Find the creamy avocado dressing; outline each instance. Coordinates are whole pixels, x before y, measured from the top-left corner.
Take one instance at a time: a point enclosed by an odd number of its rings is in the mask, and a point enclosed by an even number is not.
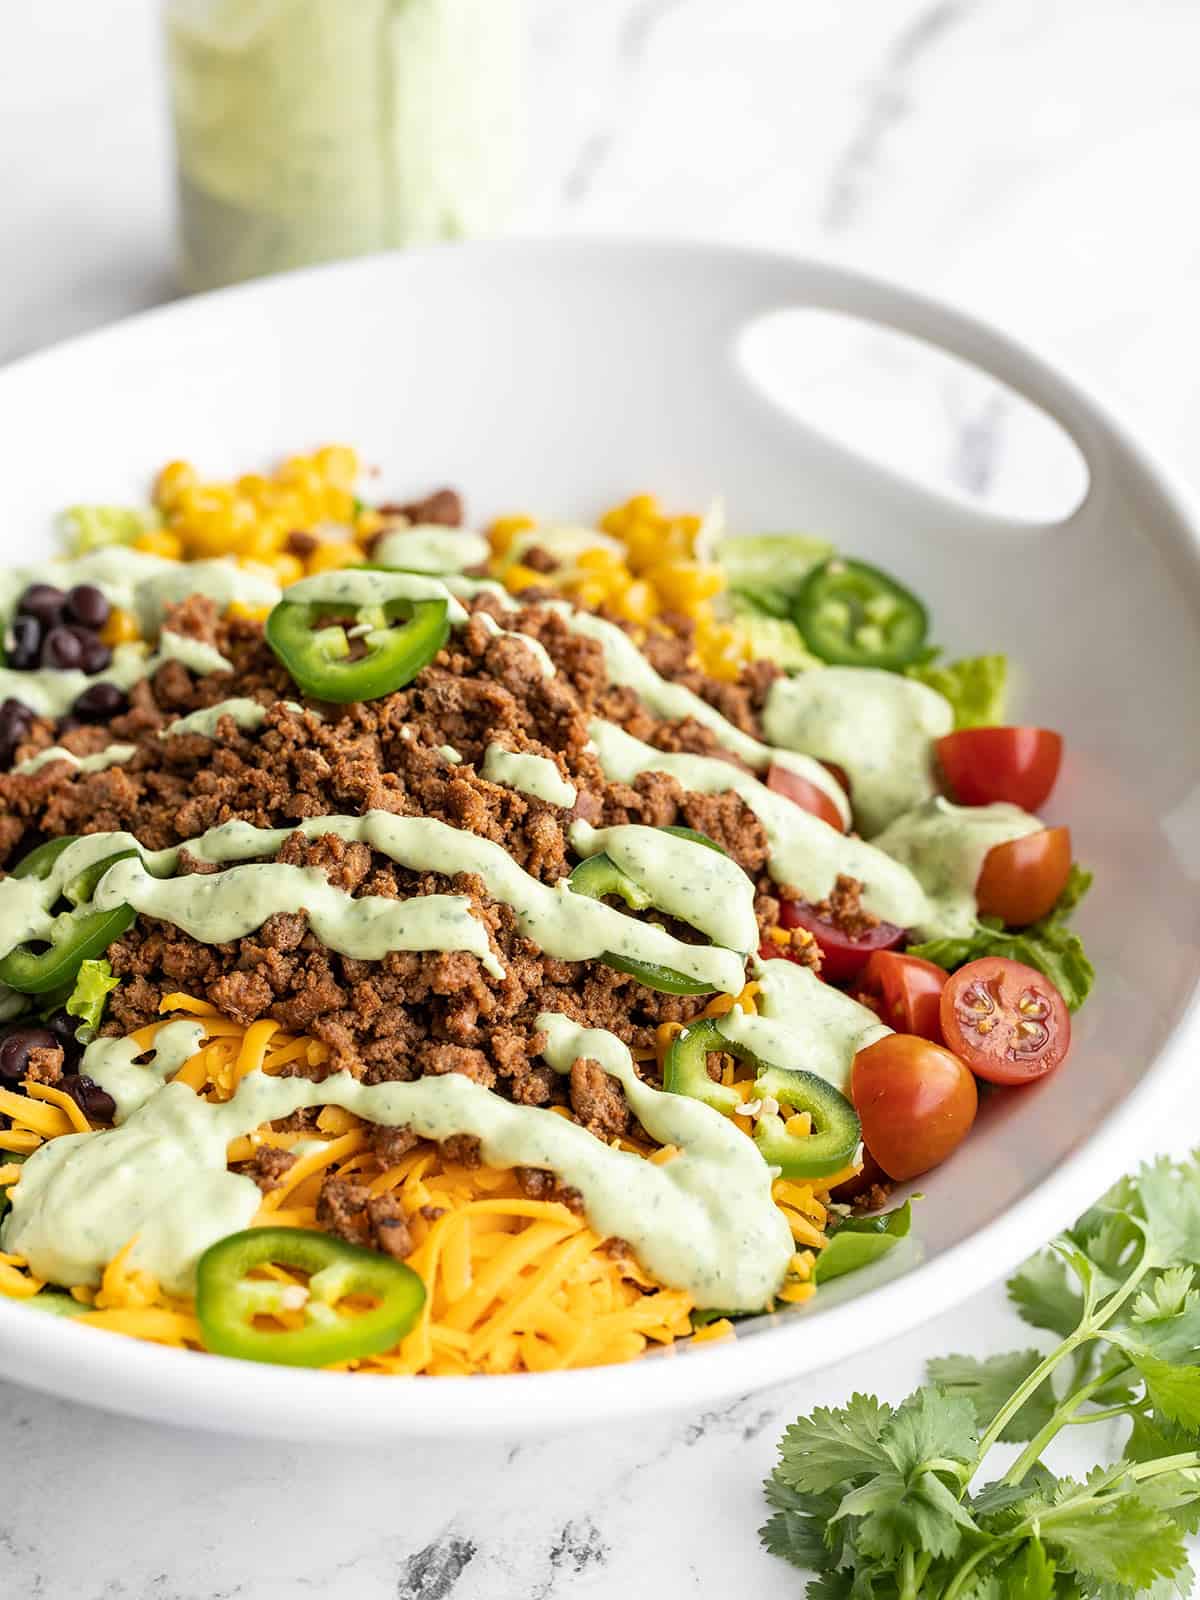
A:
[[[526,752],[513,752],[493,741],[487,747],[480,773],[487,781],[512,788],[553,805],[569,809],[575,805],[577,797],[576,787],[565,779],[554,760]]]
[[[1041,830],[1045,824],[1017,806],[1002,802],[972,807],[958,806],[938,795],[896,820],[874,840],[876,847],[908,867],[923,887],[930,908],[926,920],[912,924],[920,937],[965,937],[975,929],[978,912],[976,886],[985,857],[993,847]]]
[[[206,1032],[200,1023],[178,1019],[165,1025],[156,1032],[149,1060],[145,1065],[135,1064],[138,1057],[146,1053],[134,1038],[99,1038],[88,1044],[81,1070],[111,1096],[115,1104],[117,1121],[122,1122],[149,1100],[203,1045]]]
[[[270,707],[264,706],[256,700],[244,697],[233,697],[174,720],[161,731],[160,736],[164,738],[188,734],[200,735],[211,738],[215,737],[220,721],[228,716],[242,731],[253,731],[265,725]],[[301,713],[305,709],[298,702],[286,700],[278,703],[291,712]],[[309,715],[323,721],[319,713],[310,710]]]
[[[872,845],[840,833],[745,772],[720,759],[658,751],[610,723],[597,719],[588,728],[606,778],[631,785],[641,772],[662,772],[676,777],[684,788],[706,794],[735,791],[762,822],[770,850],[768,868],[775,882],[794,887],[806,901],[818,902],[831,891],[839,874],[847,874],[863,883],[863,905],[882,918],[904,928],[921,924],[929,912],[921,885],[907,867]]]
[[[0,942],[6,952],[27,939],[46,939],[55,921],[50,911],[65,886],[87,867],[130,848],[139,854],[115,863],[101,878],[92,903],[101,911],[128,904],[141,913],[172,923],[202,942],[217,943],[244,937],[276,913],[307,911],[313,932],[330,948],[360,959],[379,959],[391,950],[462,950],[477,955],[489,972],[503,976],[482,922],[472,915],[467,897],[451,895],[418,896],[399,901],[372,896],[355,898],[330,884],[323,871],[274,861],[231,867],[227,872],[170,878],[182,848],[198,859],[224,864],[275,856],[294,830],[314,839],[330,832],[348,841],[361,841],[412,870],[479,875],[494,898],[512,907],[522,934],[549,954],[570,962],[596,959],[607,953],[665,965],[729,994],[739,992],[744,982],[743,960],[732,951],[685,943],[660,928],[568,890],[565,879],[552,887],[525,873],[502,846],[437,820],[371,811],[360,817],[332,816],[302,819],[294,829],[260,829],[235,820],[171,850],[146,853],[130,833],[92,833],[74,842],[56,858],[46,879],[10,877],[0,881]]]
[[[576,853],[586,858],[604,852],[645,891],[654,906],[705,933],[714,943],[747,954],[758,946],[759,932],[754,909],[754,884],[732,857],[652,826],[625,825],[596,829],[579,819],[570,827],[570,842]]]
[[[759,1310],[780,1286],[793,1250],[790,1230],[771,1199],[771,1173],[751,1141],[726,1119],[703,1104],[653,1089],[639,1080],[628,1049],[606,1030],[586,1030],[560,1014],[542,1013],[535,1024],[548,1035],[544,1059],[563,1074],[580,1058],[595,1060],[622,1084],[635,1115],[655,1138],[680,1148],[676,1158],[660,1165],[613,1147],[551,1111],[513,1104],[459,1074],[366,1086],[343,1072],[322,1081],[250,1073],[227,1103],[204,1102],[183,1084],[162,1084],[164,1056],[175,1068],[201,1031],[195,1023],[172,1024],[158,1036],[183,1029],[149,1068],[138,1068],[109,1041],[96,1041],[85,1054],[81,1070],[120,1093],[119,1125],[110,1131],[63,1136],[46,1144],[25,1163],[3,1231],[4,1248],[23,1256],[37,1275],[66,1286],[98,1283],[105,1265],[136,1235],[131,1259],[175,1293],[191,1288],[196,1259],[210,1243],[250,1225],[262,1199],[254,1181],[226,1170],[229,1141],[306,1106],[336,1105],[381,1125],[409,1127],[424,1138],[443,1140],[459,1133],[479,1137],[486,1164],[502,1169],[518,1165],[549,1169],[581,1193],[588,1221],[600,1234],[624,1238],[659,1281],[690,1292],[701,1306]],[[138,1071],[147,1079],[145,1096],[128,1079]]]
[[[784,959],[756,963],[756,975],[760,988],[755,1000],[758,1015],[747,1013],[738,1005],[717,1021],[717,1029],[732,1043],[741,1043],[762,1060],[784,1067],[813,1072],[846,1094],[855,1054],[892,1031],[872,1011],[817,977],[811,970]]]
[[[953,710],[946,698],[927,686],[894,673],[869,668],[833,667],[776,680],[769,690],[763,716],[763,728],[772,743],[842,766],[850,782],[851,802],[856,824],[870,838],[899,816],[935,794],[934,741],[953,730]]]
[[[62,746],[53,746],[13,766],[11,770],[13,775],[29,775],[54,762],[63,762],[75,770],[84,773],[96,773],[127,762],[137,753],[137,745],[124,743],[114,743],[103,750],[81,758]]]
[[[764,770],[774,763],[785,765],[811,782],[832,799],[845,822],[850,820],[849,804],[839,784],[820,762],[798,752],[773,748],[744,733],[706,701],[681,685],[670,683],[659,674],[622,628],[590,613],[579,611],[564,602],[550,601],[547,605],[564,617],[571,631],[597,640],[603,648],[608,675],[614,683],[630,688],[657,716],[672,720],[693,719],[711,730],[722,745],[755,770]]]
[[[371,551],[371,561],[385,567],[432,575],[461,572],[487,562],[491,548],[486,538],[477,532],[433,524],[417,524],[385,533],[376,540]]]

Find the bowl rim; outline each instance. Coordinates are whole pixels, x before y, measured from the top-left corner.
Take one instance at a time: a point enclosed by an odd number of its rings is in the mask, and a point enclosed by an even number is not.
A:
[[[27,1386],[126,1414],[260,1436],[384,1437],[547,1432],[575,1424],[671,1411],[741,1395],[809,1373],[910,1330],[1001,1278],[1069,1221],[1130,1165],[1129,1151],[1141,1149],[1189,1063],[1189,1050],[1200,1038],[1200,975],[1183,1013],[1133,1090],[1049,1176],[975,1233],[905,1273],[832,1305],[792,1310],[745,1341],[729,1340],[668,1351],[631,1363],[566,1372],[461,1378],[387,1377],[389,1400],[359,1375],[259,1365],[157,1346],[90,1329],[85,1344],[69,1319],[45,1318],[30,1350],[28,1314],[0,1300],[0,1372]],[[412,271],[452,250],[485,266],[495,257],[527,256],[532,270],[567,258],[604,257],[646,264],[705,259],[730,270],[747,267],[795,270],[812,282],[901,305],[934,328],[945,326],[1042,390],[1065,399],[1072,414],[1086,423],[1088,465],[1100,449],[1130,475],[1155,512],[1156,534],[1169,540],[1200,597],[1200,512],[1172,472],[1132,435],[1110,405],[1100,405],[1062,369],[976,317],[873,276],[786,252],[699,240],[626,235],[521,237],[395,252],[304,268],[159,306],[22,357],[0,369],[0,397],[60,361],[160,327],[181,327],[210,318],[228,304],[350,283],[356,277]]]

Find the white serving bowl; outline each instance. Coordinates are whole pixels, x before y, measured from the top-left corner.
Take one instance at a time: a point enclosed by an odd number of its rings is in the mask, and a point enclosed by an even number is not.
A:
[[[923,1181],[915,1246],[821,1291],[811,1306],[741,1325],[736,1341],[682,1349],[625,1366],[551,1375],[461,1379],[366,1379],[235,1362],[152,1347],[0,1303],[0,1373],[23,1384],[125,1412],[216,1429],[295,1437],[514,1434],[716,1402],[886,1342],[1002,1275],[1148,1151],[1149,1131],[1167,1116],[1194,1117],[1195,996],[1200,968],[1200,549],[1195,512],[1149,454],[1071,382],[1010,340],[943,306],[831,267],[722,247],[580,240],[476,245],[366,259],[185,301],[0,371],[0,524],[5,559],[16,563],[54,549],[53,514],[70,501],[143,501],[155,466],[182,454],[213,475],[252,470],[284,453],[344,440],[381,467],[380,496],[403,497],[449,482],[464,490],[474,520],[521,508],[580,521],[638,489],[654,489],[670,504],[696,508],[722,493],[739,529],[806,528],[894,571],[928,600],[939,637],[952,652],[1007,651],[1023,665],[1023,691],[1011,717],[1063,729],[1068,751],[1051,818],[1071,823],[1077,856],[1096,871],[1096,884],[1078,920],[1100,974],[1065,1067],[1040,1086],[996,1097],[957,1156]],[[1058,524],[1012,522],[953,504],[840,448],[781,413],[748,379],[737,353],[747,329],[768,314],[803,305],[840,310],[912,333],[977,364],[1042,407],[1070,433],[1086,461],[1091,486],[1079,509]]]

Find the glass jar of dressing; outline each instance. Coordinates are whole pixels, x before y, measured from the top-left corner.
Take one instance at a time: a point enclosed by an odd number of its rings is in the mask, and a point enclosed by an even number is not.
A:
[[[178,166],[181,275],[186,289],[204,289],[296,266],[406,245],[496,232],[507,220],[515,185],[522,0],[166,0],[166,28]]]

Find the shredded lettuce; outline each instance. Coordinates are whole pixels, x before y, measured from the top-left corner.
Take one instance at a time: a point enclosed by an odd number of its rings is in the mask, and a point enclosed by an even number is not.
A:
[[[741,592],[759,612],[780,617],[790,616],[792,602],[810,571],[833,554],[833,547],[826,541],[805,535],[780,533],[749,536],[724,536],[712,544],[712,558],[723,567],[730,590]]]
[[[157,513],[149,509],[103,505],[74,505],[62,513],[61,528],[70,552],[79,555],[104,546],[130,544],[141,535],[158,527],[161,521]]]
[[[1074,863],[1066,885],[1056,905],[1046,917],[1022,930],[1006,931],[996,918],[983,918],[970,937],[933,940],[909,947],[907,952],[950,970],[991,955],[1018,961],[1043,973],[1055,986],[1072,1012],[1081,1006],[1093,987],[1095,972],[1079,937],[1065,923],[1091,885],[1093,875]]]
[[[1007,658],[1002,655],[985,655],[942,664],[932,662],[909,665],[904,674],[939,691],[950,703],[954,711],[956,730],[998,724],[1004,721],[1007,677]]]
[[[110,963],[105,959],[91,959],[82,962],[72,990],[65,1003],[66,1013],[81,1019],[81,1026],[75,1034],[83,1043],[94,1037],[103,1015],[109,993],[117,986],[119,981],[114,975]]]

